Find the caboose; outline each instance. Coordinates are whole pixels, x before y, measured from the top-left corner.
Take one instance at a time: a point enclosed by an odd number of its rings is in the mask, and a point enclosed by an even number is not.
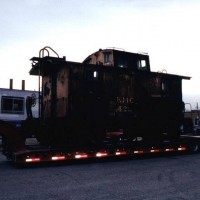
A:
[[[31,59],[33,63],[29,74],[39,76],[39,88],[41,100],[39,125],[35,126],[38,140],[44,144],[49,144],[57,146],[67,146],[71,148],[94,146],[101,145],[107,138],[111,141],[125,141],[131,143],[138,140],[150,143],[167,140],[176,140],[180,135],[182,130],[184,113],[184,105],[182,97],[182,79],[190,79],[189,77],[159,72],[152,72],[150,68],[150,63],[148,54],[144,53],[132,53],[115,49],[100,49],[96,52],[90,55],[81,63],[66,61],[65,57],[61,58],[56,54],[55,58],[49,55],[50,47],[46,47],[40,50],[39,57],[34,57]]]

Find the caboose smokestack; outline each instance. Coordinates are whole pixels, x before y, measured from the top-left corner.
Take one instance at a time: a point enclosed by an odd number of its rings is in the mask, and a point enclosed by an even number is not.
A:
[[[25,90],[25,80],[22,80],[22,90]]]
[[[10,87],[9,87],[12,91],[13,87],[13,79],[10,79]]]

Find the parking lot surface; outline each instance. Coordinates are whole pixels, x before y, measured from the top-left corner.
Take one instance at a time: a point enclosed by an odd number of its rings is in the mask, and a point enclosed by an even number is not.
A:
[[[188,199],[195,200],[200,199],[200,154],[195,154],[191,155],[175,155],[137,158],[131,159],[115,160],[80,162],[73,163],[51,164],[36,165],[27,167],[22,167],[16,166],[6,160],[4,156],[0,155],[0,183],[1,187],[0,194],[0,200],[7,200],[47,199],[76,200],[125,200],[129,199],[144,200],[180,200]]]

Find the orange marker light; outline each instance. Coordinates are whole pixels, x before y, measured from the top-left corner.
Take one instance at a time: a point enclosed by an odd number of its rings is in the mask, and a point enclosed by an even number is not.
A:
[[[40,162],[40,158],[28,158],[24,161],[27,162]]]
[[[50,159],[55,161],[58,160],[65,160],[67,158],[64,156],[54,156]]]
[[[104,157],[109,155],[105,152],[98,152],[97,154],[96,152],[96,157]]]

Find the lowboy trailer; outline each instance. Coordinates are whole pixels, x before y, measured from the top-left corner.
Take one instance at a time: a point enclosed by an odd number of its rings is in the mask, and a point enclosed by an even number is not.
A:
[[[120,157],[124,156],[133,157],[139,155],[145,155],[162,153],[166,153],[166,154],[174,152],[197,152],[199,147],[199,142],[200,138],[195,138],[188,137],[187,140],[184,139],[172,144],[171,142],[156,146],[152,146],[150,145],[145,147],[144,143],[141,147],[130,147],[110,149],[109,147],[104,150],[90,150],[74,151],[70,151],[66,149],[47,147],[41,146],[33,147],[27,146],[27,148],[23,150],[14,152],[11,159],[15,163],[27,163],[44,162],[67,161],[73,160],[92,159],[98,158],[115,157]]]
[[[56,52],[49,47],[45,47],[39,51],[39,57],[32,57],[32,67],[29,74],[39,76],[39,118],[33,118],[31,112],[32,100],[30,96],[26,101],[27,119],[22,124],[21,128],[17,130],[5,122],[0,120],[0,133],[3,138],[3,153],[15,163],[25,163],[80,159],[127,156],[142,154],[148,154],[189,151],[197,152],[200,144],[200,138],[187,130],[192,130],[192,127],[187,127],[189,123],[185,123],[184,114],[184,103],[182,99],[182,79],[190,79],[190,77],[182,76],[160,72],[151,72],[150,67],[149,55],[145,54],[132,53],[113,49],[102,49],[90,55],[81,63],[66,61],[65,57],[60,58]],[[35,136],[39,143],[38,145],[25,145],[26,133],[31,131],[34,132]],[[55,57],[49,56],[52,51],[56,56]]]

